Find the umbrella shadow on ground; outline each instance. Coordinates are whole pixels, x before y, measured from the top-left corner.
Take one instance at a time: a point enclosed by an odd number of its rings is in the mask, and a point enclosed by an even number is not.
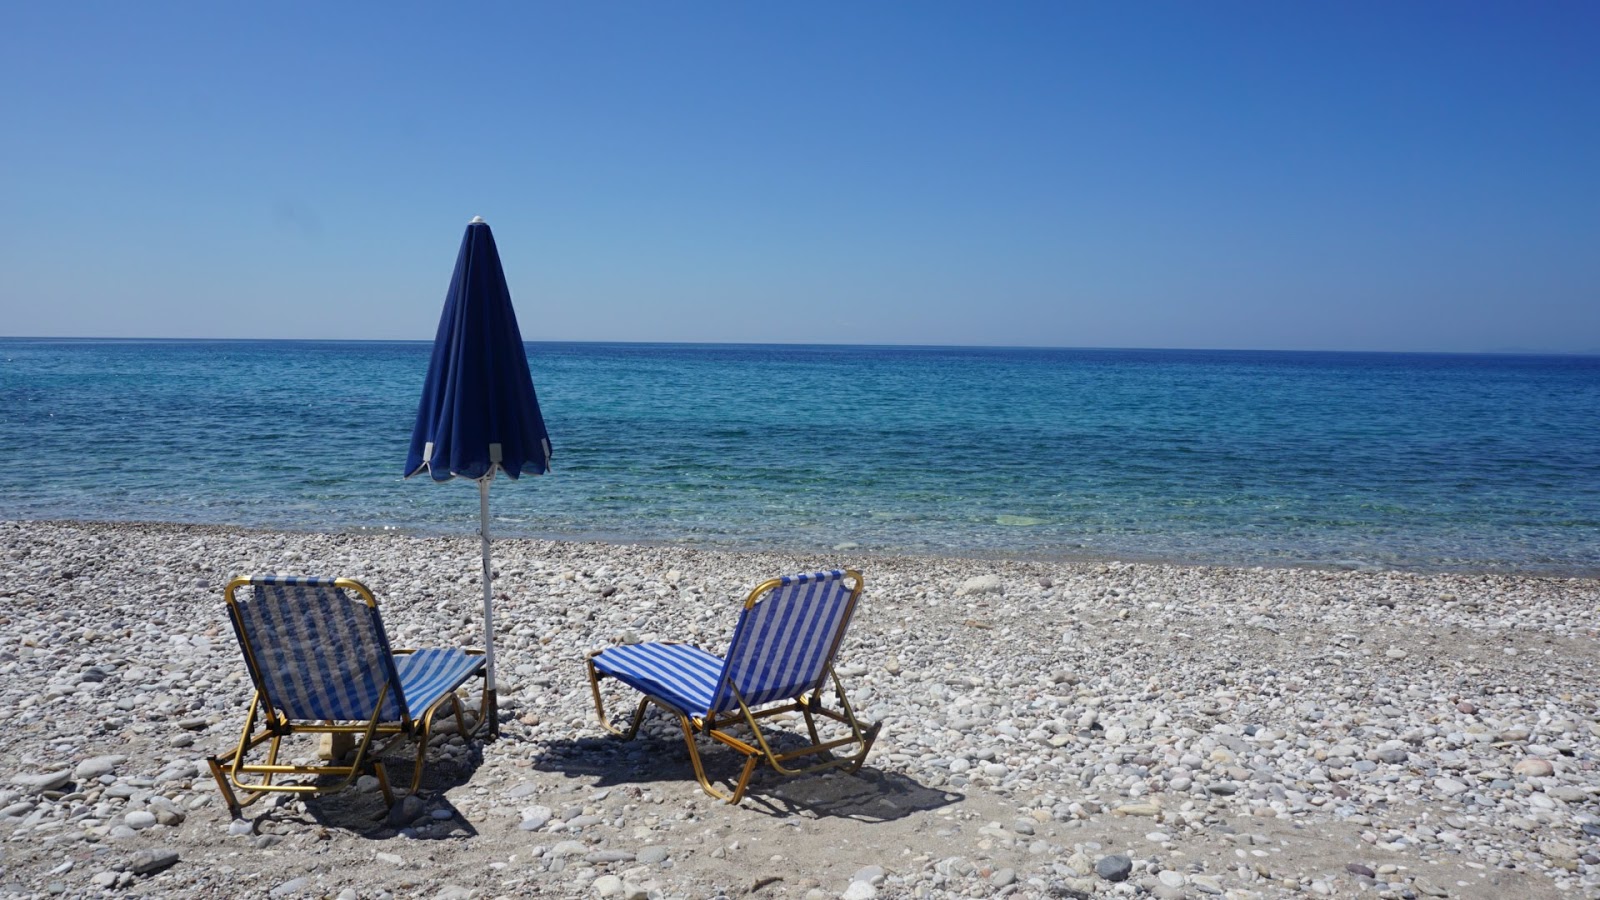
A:
[[[451,805],[446,792],[470,782],[483,760],[481,740],[468,743],[466,757],[441,758],[431,750],[417,794],[408,801],[406,794],[414,774],[415,752],[403,743],[382,758],[395,800],[395,806],[391,809],[378,789],[363,790],[353,785],[341,790],[305,795],[277,795],[283,799],[265,798],[257,803],[263,810],[252,818],[255,831],[260,835],[293,834],[312,827],[348,831],[377,841],[397,837],[404,828],[411,839],[447,839],[477,836],[477,829]],[[341,779],[329,778],[317,782],[334,788]]]
[[[924,785],[903,774],[874,768],[869,762],[854,774],[837,769],[785,778],[763,764],[756,769],[742,804],[745,808],[779,817],[796,816],[847,818],[869,823],[889,821],[959,803],[965,796]],[[578,777],[594,777],[597,788],[657,782],[686,784],[700,790],[681,732],[674,723],[670,730],[645,728],[632,742],[608,735],[546,742],[531,760],[534,769]],[[744,756],[707,740],[697,743],[706,775],[719,790],[729,791],[744,763]],[[791,735],[772,736],[775,749],[809,743]]]

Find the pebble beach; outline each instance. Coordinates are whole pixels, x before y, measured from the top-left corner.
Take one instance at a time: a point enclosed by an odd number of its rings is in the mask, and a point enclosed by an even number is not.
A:
[[[477,538],[251,531],[205,526],[8,521],[0,535],[0,895],[397,898],[590,897],[600,898],[1201,897],[1600,897],[1600,581],[1593,578],[864,556],[849,548],[809,555],[719,552],[678,547],[507,539],[494,542],[501,737],[484,743],[436,735],[421,793],[390,808],[370,783],[315,797],[262,801],[231,818],[203,759],[236,743],[251,693],[221,598],[231,576],[267,572],[354,577],[375,590],[393,643],[403,646],[482,646]],[[884,730],[861,772],[782,779],[760,770],[740,807],[717,803],[699,789],[675,723],[655,714],[634,742],[609,737],[596,722],[582,659],[607,643],[677,639],[720,651],[747,590],[772,575],[846,567],[862,571],[867,589],[838,661],[854,706]],[[735,772],[733,754],[702,746],[714,779]],[[409,750],[400,745],[388,764],[407,781]]]

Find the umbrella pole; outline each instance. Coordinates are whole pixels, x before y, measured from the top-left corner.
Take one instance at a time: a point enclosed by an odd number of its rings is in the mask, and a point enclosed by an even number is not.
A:
[[[485,630],[486,692],[484,709],[479,712],[489,723],[491,736],[498,737],[497,690],[493,637],[494,631],[492,609],[492,575],[490,551],[489,512],[489,477],[478,479],[480,498],[480,529],[482,556],[482,577]]]

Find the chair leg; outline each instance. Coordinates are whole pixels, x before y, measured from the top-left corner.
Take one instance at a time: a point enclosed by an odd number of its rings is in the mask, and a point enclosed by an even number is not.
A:
[[[633,714],[630,726],[627,730],[619,729],[611,723],[606,710],[599,684],[601,676],[593,664],[593,656],[598,654],[591,654],[586,664],[592,695],[599,722],[607,731],[626,740],[632,740],[637,734],[641,726],[648,702],[648,698],[642,699]]]
[[[673,710],[669,710],[678,718],[696,777],[704,791],[714,798],[735,805],[739,803],[743,796],[754,770],[760,759],[755,753],[740,750],[746,757],[746,762],[731,794],[718,790],[710,781],[706,773],[697,747],[693,725],[688,717]]]

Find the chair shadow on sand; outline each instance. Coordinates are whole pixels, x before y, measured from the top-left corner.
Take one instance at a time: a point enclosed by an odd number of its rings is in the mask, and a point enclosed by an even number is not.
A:
[[[837,770],[785,778],[764,765],[757,768],[741,807],[775,816],[840,817],[868,823],[885,822],[959,803],[964,795],[926,786],[903,774],[875,768],[869,762],[854,774]],[[545,742],[531,760],[536,770],[595,779],[596,788],[660,782],[680,785],[699,802],[708,798],[701,792],[680,730],[673,724],[659,719],[646,723],[635,740],[628,742],[606,735]],[[738,773],[745,757],[704,739],[698,744],[707,777],[726,786]],[[810,743],[793,734],[768,735],[776,745]]]
[[[477,829],[448,802],[447,791],[468,784],[483,762],[483,746],[480,740],[467,743],[467,758],[432,758],[427,762],[416,798],[428,811],[412,822],[396,824],[390,820],[391,810],[378,790],[363,791],[353,786],[342,790],[296,796],[281,795],[280,805],[264,799],[260,804],[261,811],[253,817],[258,829],[267,822],[301,828],[315,826],[352,832],[371,839],[382,840],[397,837],[401,828],[411,828],[411,839],[442,839],[477,836]],[[382,757],[392,782],[408,785],[413,774],[415,754],[404,743]],[[446,809],[454,813],[448,818],[433,818],[431,812]],[[396,791],[396,807],[405,802],[404,792]],[[329,777],[318,782],[336,786],[339,779]],[[305,812],[297,811],[289,800],[298,800]]]

